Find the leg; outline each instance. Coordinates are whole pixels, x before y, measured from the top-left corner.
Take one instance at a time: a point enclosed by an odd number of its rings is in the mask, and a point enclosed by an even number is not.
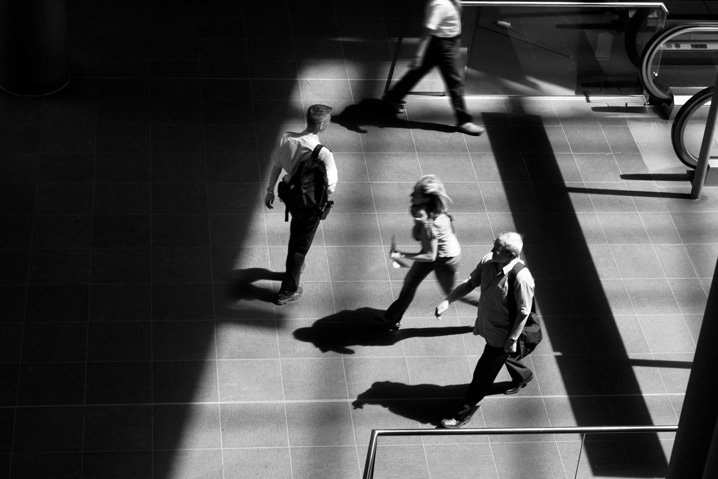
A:
[[[485,396],[501,369],[508,355],[500,348],[491,347],[487,344],[475,368],[473,378],[468,390],[466,398],[461,406],[452,416],[441,421],[441,425],[446,428],[458,428],[469,422],[474,413],[478,410],[478,404]]]
[[[438,58],[436,54],[437,53],[435,45],[436,38],[432,37],[426,50],[422,64],[419,68],[410,70],[386,93],[385,98],[390,101],[395,102],[400,102],[412,89],[437,63]]]
[[[299,210],[291,211],[292,217],[290,228],[290,237],[286,262],[286,268],[285,277],[280,288],[279,293],[293,293],[297,290],[300,279],[302,267],[313,240],[315,233],[320,221],[320,217],[314,211],[308,212]]]
[[[503,347],[492,347],[487,344],[475,368],[471,384],[470,385],[464,402],[468,405],[473,406],[477,404],[483,399],[499,373],[506,361],[508,354],[504,352]]]
[[[465,104],[464,95],[464,82],[458,66],[460,55],[460,37],[441,39],[441,46],[440,59],[438,65],[450,95],[453,107],[455,111],[458,125],[473,121],[473,117],[469,114]]]
[[[389,325],[394,325],[400,322],[404,314],[410,305],[415,295],[417,288],[423,280],[434,268],[434,263],[422,262],[415,261],[406,276],[404,280],[403,286],[399,296],[390,306],[384,314],[384,321]]]
[[[458,271],[459,261],[459,257],[454,258],[439,258],[435,263],[435,273],[440,285],[447,296],[452,291],[455,285],[456,275]]]
[[[506,360],[506,367],[512,379],[512,387],[505,391],[505,394],[515,394],[529,382],[533,379],[533,373],[520,359],[509,356]]]

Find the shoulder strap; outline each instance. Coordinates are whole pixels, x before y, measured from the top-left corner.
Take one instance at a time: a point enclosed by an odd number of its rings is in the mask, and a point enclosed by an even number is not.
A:
[[[508,287],[507,294],[507,305],[509,310],[509,314],[512,322],[515,322],[517,316],[516,299],[515,301],[514,289],[516,278],[519,272],[526,267],[524,263],[517,262],[513,267],[507,274]],[[532,312],[534,309],[534,303],[532,303]]]
[[[314,149],[312,152],[311,157],[311,158],[316,159],[318,159],[321,149],[325,147],[321,144],[318,144]]]

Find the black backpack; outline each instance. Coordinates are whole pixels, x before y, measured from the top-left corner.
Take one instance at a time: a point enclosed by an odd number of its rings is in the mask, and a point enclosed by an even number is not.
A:
[[[325,163],[319,159],[319,153],[324,145],[318,144],[307,159],[301,161],[296,171],[288,182],[281,181],[278,186],[278,193],[280,200],[286,204],[285,221],[288,221],[289,211],[297,209],[316,210],[318,214],[323,214],[328,201],[328,182]]]

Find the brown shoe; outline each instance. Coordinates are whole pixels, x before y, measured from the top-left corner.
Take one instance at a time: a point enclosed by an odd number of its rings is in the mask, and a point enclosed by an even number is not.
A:
[[[504,392],[505,395],[512,395],[517,393],[523,388],[531,381],[534,379],[533,375],[531,375],[528,379],[509,389]]]

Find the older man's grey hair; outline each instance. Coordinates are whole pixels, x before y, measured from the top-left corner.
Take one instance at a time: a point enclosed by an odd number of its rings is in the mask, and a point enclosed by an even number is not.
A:
[[[497,240],[498,240],[502,247],[502,250],[510,252],[514,257],[518,257],[522,251],[523,247],[523,235],[515,232],[505,232],[498,236]]]

